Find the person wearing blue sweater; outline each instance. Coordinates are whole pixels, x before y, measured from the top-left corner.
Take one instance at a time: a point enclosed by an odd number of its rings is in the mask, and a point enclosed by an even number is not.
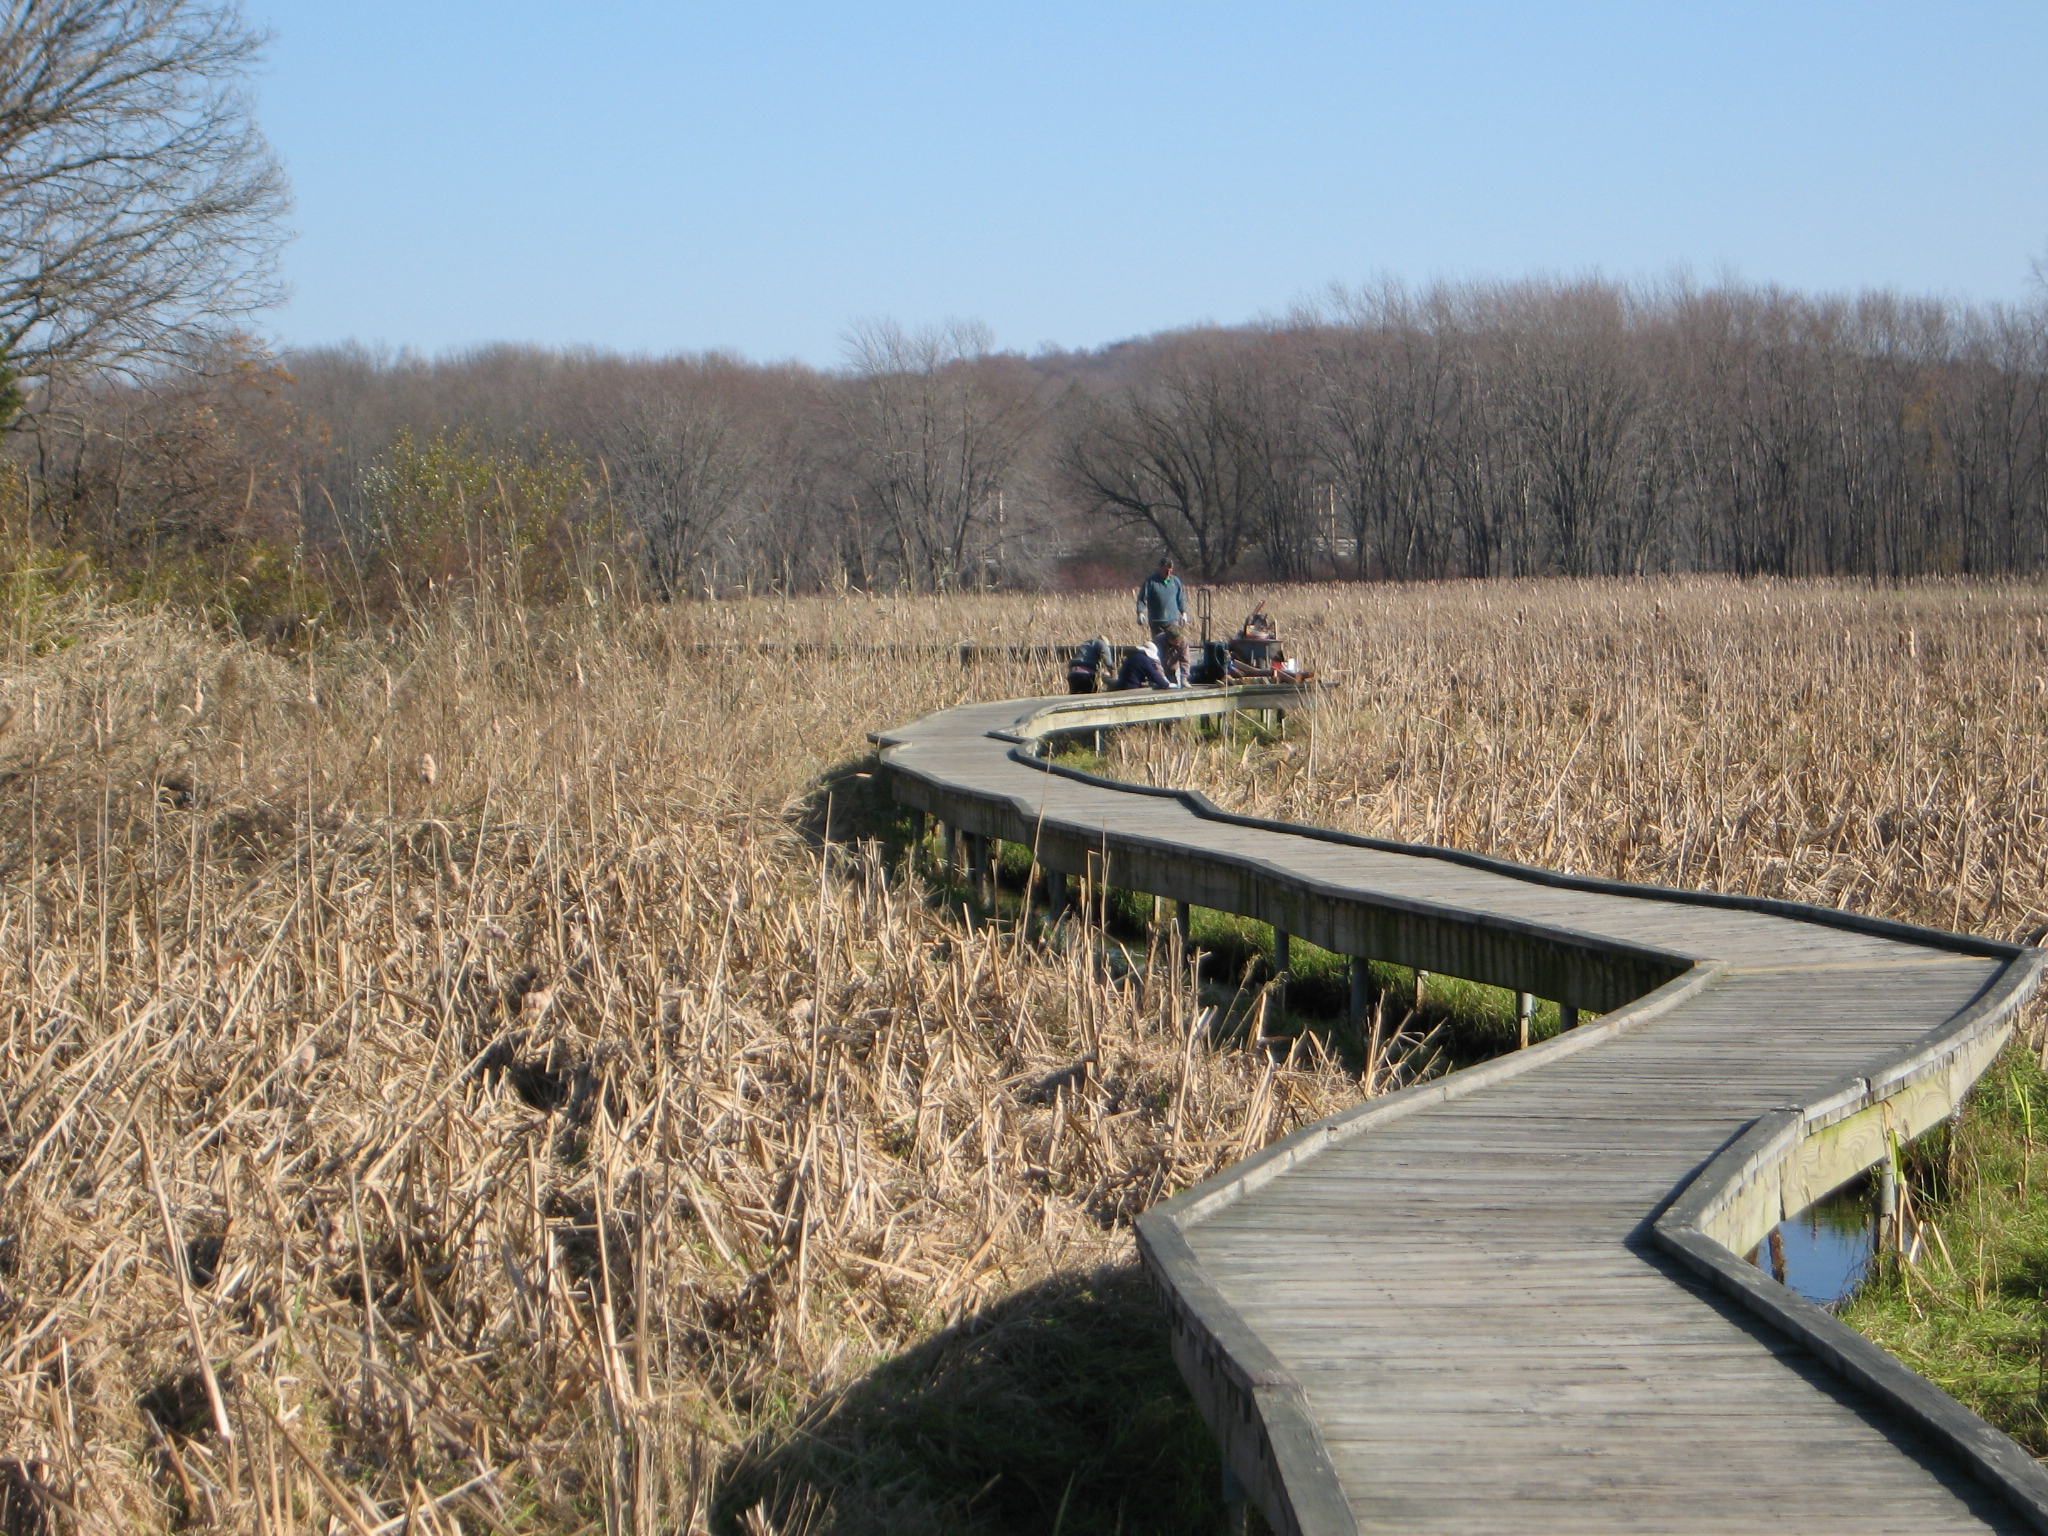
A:
[[[1173,558],[1162,556],[1154,573],[1147,578],[1138,590],[1136,606],[1138,620],[1146,625],[1151,639],[1155,642],[1170,631],[1178,634],[1186,619],[1187,612],[1183,585],[1174,571]]]

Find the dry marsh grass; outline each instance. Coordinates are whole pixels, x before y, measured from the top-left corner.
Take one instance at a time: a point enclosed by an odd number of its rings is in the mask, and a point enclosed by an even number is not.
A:
[[[544,632],[506,611],[449,609],[386,642],[335,642],[294,660],[223,642],[170,615],[78,608],[18,616],[0,696],[0,1017],[7,1083],[0,1134],[0,1435],[13,1530],[397,1530],[588,1530],[1044,1528],[1064,1494],[1090,1525],[1150,1459],[1157,1480],[1126,1529],[1184,1529],[1214,1494],[1178,1486],[1204,1446],[1166,1379],[1157,1321],[1129,1276],[1126,1219],[1147,1201],[1344,1102],[1353,1089],[1336,1069],[1205,1048],[1187,992],[1158,975],[1111,982],[1086,959],[951,922],[855,833],[882,816],[872,782],[854,777],[866,729],[960,696],[958,660],[910,661],[884,679],[833,661],[696,653],[732,617],[718,610],[562,615]],[[1077,1401],[1069,1353],[1133,1333],[1159,1421],[1113,1459],[1103,1383]],[[1039,1418],[1044,1468],[1021,1438],[1004,1487],[971,1455],[946,1468],[902,1450],[943,1417],[957,1438],[999,1439]],[[894,631],[944,634],[951,612],[897,608]],[[874,617],[813,605],[816,630]],[[908,1348],[923,1374],[869,1377]],[[990,1401],[974,1377],[993,1371],[1012,1401]]]
[[[2048,592],[2028,585],[1929,585],[1903,589],[1714,580],[1682,583],[1513,583],[1285,594],[1278,607],[1301,653],[1339,682],[1306,728],[1274,747],[1132,732],[1116,740],[1112,773],[1201,790],[1229,807],[1412,841],[1445,844],[1586,874],[1843,906],[1927,925],[2017,939],[2048,920]]]
[[[1201,1431],[1172,1391],[1155,1318],[1129,1274],[1126,1221],[1142,1204],[1349,1100],[1357,1085],[1321,1058],[1206,1046],[1187,988],[948,919],[867,835],[889,831],[864,732],[963,699],[1050,691],[1051,664],[959,667],[952,641],[1068,642],[1129,627],[1120,597],[750,602],[656,612],[591,606],[540,618],[486,605],[442,608],[403,632],[283,656],[225,642],[174,616],[67,603],[15,611],[0,657],[0,1490],[14,1531],[151,1529],[552,1531],[1189,1529],[1212,1517]],[[1275,605],[1298,649],[1339,681],[1311,722],[1272,745],[1135,731],[1112,742],[1112,772],[1202,788],[1232,806],[1610,875],[1793,897],[2014,937],[2045,920],[2042,749],[2048,729],[2048,599],[2024,586],[1871,589],[1708,582],[1296,590]],[[720,648],[765,639],[931,646],[892,658]]]

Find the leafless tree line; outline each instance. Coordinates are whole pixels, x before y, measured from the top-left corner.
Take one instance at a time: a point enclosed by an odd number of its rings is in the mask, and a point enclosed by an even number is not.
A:
[[[1084,566],[1132,572],[1166,548],[1196,575],[1395,580],[1699,570],[1877,579],[2048,567],[2048,306],[1970,308],[1880,294],[1832,300],[1748,287],[1640,289],[1588,281],[1343,292],[1278,324],[1169,334],[1088,353],[999,354],[977,326],[857,328],[837,371],[708,356],[656,359],[504,347],[430,360],[343,347],[269,359],[243,348],[165,380],[105,385],[86,409],[24,426],[45,521],[62,543],[88,528],[142,550],[201,531],[225,543],[288,523],[314,552],[374,562],[378,473],[400,435],[455,434],[497,452],[568,454],[585,467],[581,514],[619,546],[610,555],[664,600],[730,591],[1031,586],[1071,579]]]
[[[1054,506],[1043,449],[1052,390],[1023,360],[991,352],[984,329],[955,324],[914,333],[884,322],[855,331],[843,371],[752,365],[721,356],[640,360],[601,353],[494,348],[432,361],[339,348],[288,357],[298,406],[327,430],[328,453],[302,470],[298,495],[316,543],[358,542],[372,521],[369,469],[401,430],[467,433],[497,445],[547,443],[579,453],[588,466],[591,504],[624,533],[653,592],[664,599],[739,590],[914,589],[1031,585],[1051,580]]]
[[[1272,575],[1406,579],[1695,570],[1898,579],[1922,574],[2034,570],[2048,564],[2048,308],[1964,308],[1882,294],[1822,300],[1766,289],[1642,291],[1592,281],[1345,293],[1279,327],[1184,336],[1158,345],[1124,387],[1094,393],[1058,452],[1067,487],[1084,510],[1146,529],[1196,567],[1218,575],[1253,557]]]
[[[1824,298],[1738,285],[1644,288],[1593,280],[1342,291],[1275,324],[1174,333],[1087,353],[1000,354],[978,325],[856,327],[840,369],[497,347],[432,361],[341,347],[276,358],[235,330],[271,298],[286,190],[240,88],[263,43],[232,0],[53,0],[0,7],[0,411],[15,457],[0,505],[0,543],[56,545],[144,574],[261,558],[289,546],[349,575],[359,593],[413,591],[457,573],[388,569],[478,544],[477,528],[514,529],[521,549],[605,551],[663,600],[723,590],[1023,586],[1142,567],[1163,547],[1197,575],[1403,579],[1697,570],[1874,577],[2040,570],[2048,555],[2048,304],[1970,307],[1881,293]],[[467,524],[473,500],[495,494],[504,506]]]

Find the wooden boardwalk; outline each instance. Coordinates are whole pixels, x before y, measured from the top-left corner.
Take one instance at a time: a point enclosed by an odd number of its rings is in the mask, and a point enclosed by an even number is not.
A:
[[[1603,1016],[1557,1040],[1323,1121],[1144,1216],[1139,1246],[1174,1319],[1176,1355],[1240,1489],[1280,1532],[1902,1532],[2048,1529],[2048,1478],[2017,1446],[1895,1361],[1739,1259],[1773,1226],[1946,1114],[1995,1054],[2041,974],[2042,952],[1808,908],[1563,877],[1473,857],[1222,815],[1204,801],[1050,769],[1033,754],[1048,734],[1169,716],[1306,703],[1283,690],[1247,690],[967,705],[878,736],[897,797],[969,834],[1032,843],[1045,866],[1264,920],[1326,948],[1526,990]]]

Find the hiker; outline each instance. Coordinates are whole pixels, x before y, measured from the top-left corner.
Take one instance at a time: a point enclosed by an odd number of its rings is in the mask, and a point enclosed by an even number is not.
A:
[[[1096,637],[1082,646],[1069,663],[1067,670],[1067,681],[1070,694],[1091,694],[1097,691],[1104,671],[1113,663],[1114,653],[1105,637]]]
[[[1113,685],[1114,690],[1128,690],[1142,688],[1165,690],[1172,686],[1161,668],[1159,647],[1154,643],[1149,641],[1131,650],[1126,656]]]
[[[1168,632],[1179,634],[1187,618],[1184,588],[1176,574],[1172,555],[1162,555],[1155,570],[1141,585],[1137,592],[1136,613],[1138,621],[1147,626],[1150,639],[1155,642]]]

